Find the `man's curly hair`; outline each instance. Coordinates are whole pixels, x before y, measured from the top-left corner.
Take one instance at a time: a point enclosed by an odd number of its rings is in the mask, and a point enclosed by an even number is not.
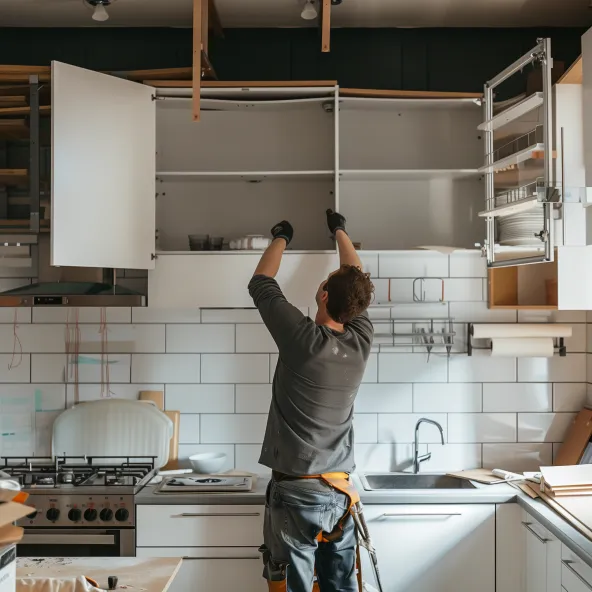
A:
[[[358,267],[350,265],[342,265],[339,270],[329,277],[325,287],[328,297],[326,306],[329,316],[338,323],[344,324],[354,319],[364,312],[371,303],[374,292],[374,286],[370,279],[370,274],[364,272]]]

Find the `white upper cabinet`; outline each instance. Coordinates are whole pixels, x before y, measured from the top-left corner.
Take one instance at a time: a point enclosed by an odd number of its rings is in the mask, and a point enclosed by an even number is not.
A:
[[[52,170],[51,265],[63,266],[152,269],[155,237],[155,104],[151,87],[58,62],[52,62]]]

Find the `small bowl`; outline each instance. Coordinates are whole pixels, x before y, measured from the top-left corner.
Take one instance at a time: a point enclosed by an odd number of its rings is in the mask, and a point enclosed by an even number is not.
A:
[[[195,454],[189,457],[189,460],[194,471],[200,474],[216,474],[221,469],[225,462],[227,457],[226,453],[198,453],[200,454]]]

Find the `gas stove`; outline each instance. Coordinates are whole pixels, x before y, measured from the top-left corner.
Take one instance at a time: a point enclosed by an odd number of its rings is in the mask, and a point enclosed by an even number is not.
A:
[[[19,482],[23,491],[27,492],[30,496],[26,503],[35,508],[35,512],[19,521],[20,526],[39,528],[47,527],[90,528],[113,526],[120,528],[133,528],[135,523],[133,495],[150,481],[156,472],[154,466],[154,458],[108,457],[101,458],[64,456],[52,458],[28,457],[0,457],[0,470]]]

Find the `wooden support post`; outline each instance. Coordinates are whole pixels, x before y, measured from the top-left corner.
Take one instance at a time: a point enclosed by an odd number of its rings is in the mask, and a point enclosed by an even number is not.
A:
[[[201,3],[202,16],[201,27],[201,44],[204,52],[209,56],[209,0],[202,0]]]
[[[193,56],[192,87],[193,91],[192,112],[192,117],[193,121],[200,121],[200,101],[201,79],[201,63],[202,41],[202,0],[193,0]]]
[[[321,13],[321,24],[322,46],[322,52],[330,52],[330,45],[331,23],[331,0],[322,0]]]

